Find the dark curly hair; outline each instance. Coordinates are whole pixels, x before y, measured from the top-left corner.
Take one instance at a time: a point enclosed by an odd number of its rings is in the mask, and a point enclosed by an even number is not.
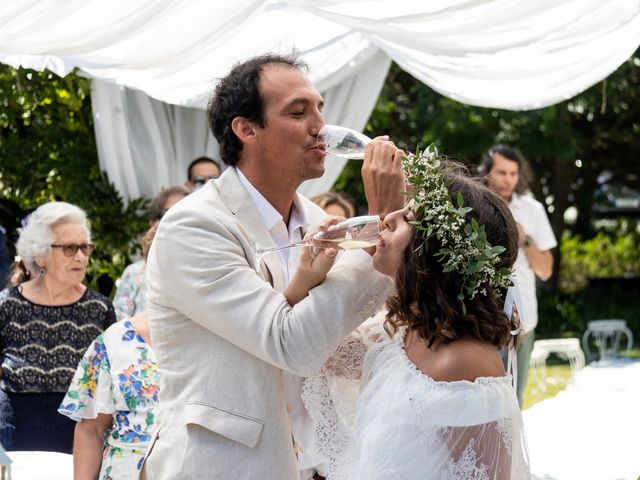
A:
[[[490,173],[494,163],[494,157],[497,154],[505,158],[518,164],[519,170],[519,179],[515,189],[516,193],[521,194],[525,193],[529,188],[534,179],[533,172],[529,163],[520,151],[514,148],[504,144],[499,144],[491,147],[488,151],[483,154],[478,170],[480,174],[486,178]]]
[[[301,71],[306,71],[307,65],[298,59],[295,53],[283,55],[269,53],[260,56],[254,57],[244,62],[236,64],[226,76],[220,80],[208,105],[207,110],[208,123],[212,132],[219,144],[220,155],[225,164],[234,166],[238,162],[242,144],[233,131],[231,125],[235,117],[243,117],[263,127],[265,126],[264,111],[264,100],[259,88],[260,77],[264,68],[272,64],[278,64]]]
[[[511,331],[516,327],[503,311],[502,293],[488,286],[486,295],[479,293],[471,300],[465,300],[467,313],[463,315],[457,296],[462,286],[462,276],[454,272],[444,273],[442,265],[433,254],[442,247],[434,236],[428,240],[428,250],[420,255],[414,253],[423,240],[418,230],[414,229],[412,238],[405,251],[396,275],[397,292],[387,300],[388,312],[384,327],[391,336],[402,325],[415,330],[431,347],[435,341],[447,344],[463,337],[489,342],[499,348],[506,346],[511,338]],[[448,187],[453,199],[460,192],[464,200],[464,205],[474,209],[466,215],[475,218],[479,224],[484,225],[488,241],[493,245],[503,245],[507,250],[501,254],[501,262],[498,267],[511,267],[515,261],[518,251],[516,224],[506,204],[494,193],[481,183],[481,179],[472,179],[460,172],[460,168],[449,163],[444,166],[444,180],[450,183]]]

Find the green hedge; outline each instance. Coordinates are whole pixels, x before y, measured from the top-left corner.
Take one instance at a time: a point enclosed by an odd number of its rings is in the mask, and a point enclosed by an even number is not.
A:
[[[625,228],[619,228],[611,232],[599,231],[595,237],[588,239],[583,239],[580,235],[571,236],[567,231],[562,235],[560,247],[560,264],[558,290],[567,293],[575,293],[587,286],[589,278],[626,278],[640,276],[640,235],[637,228],[628,232],[629,227],[627,223]]]
[[[640,292],[640,228],[637,220],[623,219],[611,224],[609,229],[599,231],[593,238],[585,239],[577,235],[572,236],[566,232],[562,235],[560,245],[560,265],[557,291],[551,292],[543,287],[538,289],[539,313],[539,322],[536,335],[542,338],[561,337],[581,337],[586,328],[587,321],[602,319],[624,319],[636,338],[640,343],[640,303],[638,299]]]
[[[587,286],[579,291],[565,294],[548,292],[543,289],[539,289],[538,294],[539,308],[539,322],[536,331],[537,337],[544,338],[567,337],[581,337],[586,329],[587,322],[591,320],[608,319],[624,319],[633,333],[637,346],[640,339],[640,303],[637,298],[640,291],[640,278],[632,279],[592,279]]]

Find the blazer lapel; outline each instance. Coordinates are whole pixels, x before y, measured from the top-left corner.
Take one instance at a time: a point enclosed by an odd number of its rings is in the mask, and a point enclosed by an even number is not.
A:
[[[241,224],[249,234],[255,244],[252,246],[254,255],[256,255],[256,249],[276,247],[253,201],[240,180],[235,168],[228,168],[215,182],[221,197],[226,207],[240,219]],[[263,256],[261,260],[260,271],[262,277],[270,283],[278,291],[284,291],[285,286],[283,277],[281,256],[275,252]]]

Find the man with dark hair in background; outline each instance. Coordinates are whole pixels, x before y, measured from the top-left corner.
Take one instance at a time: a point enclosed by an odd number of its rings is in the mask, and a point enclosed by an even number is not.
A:
[[[509,206],[512,214],[517,223],[519,238],[519,254],[514,266],[515,275],[524,309],[521,328],[525,331],[520,337],[517,355],[517,395],[520,406],[527,381],[530,357],[533,345],[538,318],[536,290],[536,277],[545,282],[551,275],[553,267],[553,256],[550,250],[558,245],[543,205],[527,193],[531,174],[528,162],[519,151],[506,145],[495,145],[484,154],[480,168],[481,173],[485,176],[488,184]]]
[[[317,371],[346,335],[380,308],[392,289],[390,280],[372,269],[370,254],[363,250],[343,251],[325,281],[292,307],[283,294],[300,261],[299,251],[285,250],[259,258],[255,250],[299,242],[310,228],[324,219],[324,211],[295,191],[304,180],[320,177],[324,172],[324,144],[316,138],[324,123],[322,97],[303,73],[305,66],[296,57],[266,54],[235,65],[217,86],[208,108],[209,125],[219,143],[221,159],[229,166],[224,173],[173,207],[162,220],[149,255],[147,275],[151,333],[161,374],[160,403],[157,434],[151,445],[143,474],[153,480],[206,478],[288,480],[314,477],[317,459],[304,459],[313,433],[300,398],[301,378]],[[401,166],[402,151],[381,137],[368,145],[362,169],[370,213],[384,214],[402,207],[404,184]]]
[[[187,172],[187,179],[186,186],[192,190],[196,190],[200,188],[208,181],[212,179],[218,178],[221,172],[218,162],[206,156],[202,156],[195,159],[189,164]]]

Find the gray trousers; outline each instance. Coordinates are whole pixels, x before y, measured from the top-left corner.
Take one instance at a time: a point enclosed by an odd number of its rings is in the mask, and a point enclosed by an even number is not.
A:
[[[520,336],[517,351],[517,372],[518,378],[516,391],[519,405],[522,406],[523,397],[527,383],[529,368],[529,362],[532,351],[535,338],[535,329]],[[504,354],[503,361],[506,369],[508,356]]]

